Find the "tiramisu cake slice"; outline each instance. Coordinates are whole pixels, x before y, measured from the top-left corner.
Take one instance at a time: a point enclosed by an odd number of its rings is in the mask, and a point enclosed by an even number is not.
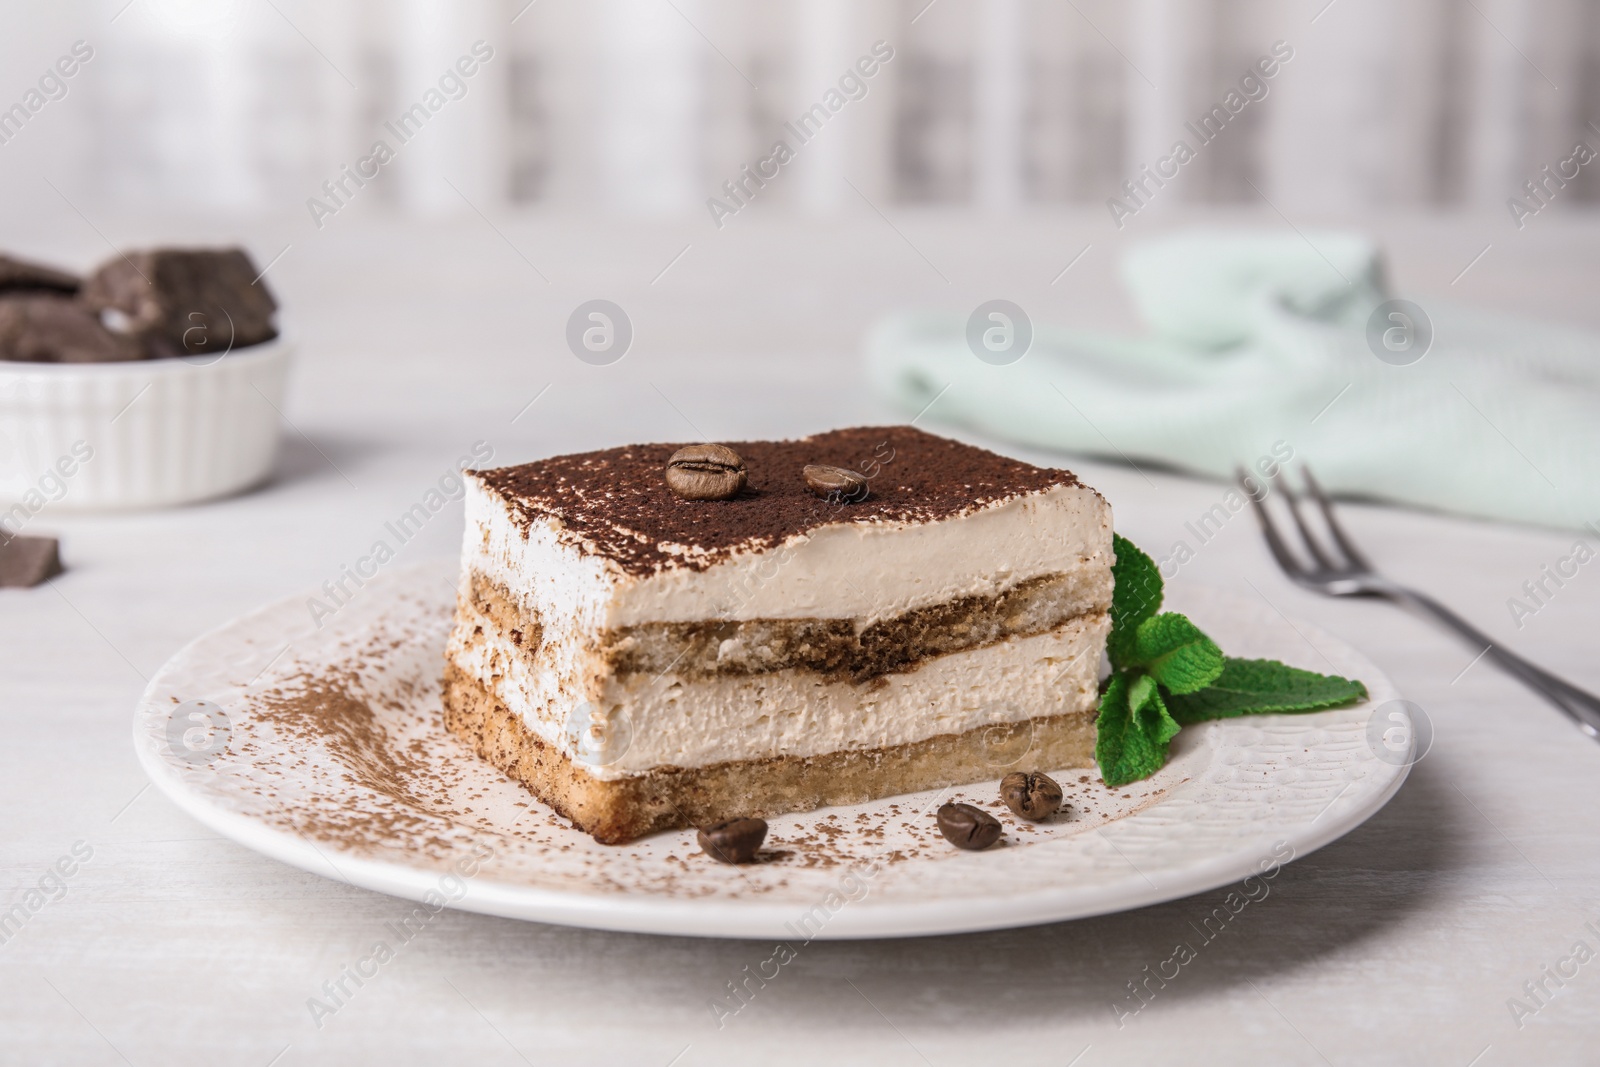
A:
[[[1112,532],[1109,505],[1068,471],[1041,468],[905,427],[845,429],[795,441],[737,442],[686,450],[670,486],[666,469],[679,445],[637,445],[472,473],[457,620],[448,648],[444,690],[446,724],[477,751],[601,842],[618,843],[658,830],[794,811],[997,777],[1011,766],[1042,769],[1092,765],[1097,680],[1112,589]]]

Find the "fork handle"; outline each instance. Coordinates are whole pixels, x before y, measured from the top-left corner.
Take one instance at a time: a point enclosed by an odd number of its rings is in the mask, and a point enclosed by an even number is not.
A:
[[[1420,592],[1397,587],[1386,591],[1392,599],[1423,611],[1459,634],[1483,648],[1482,653],[1522,681],[1569,717],[1590,736],[1600,739],[1600,699],[1554,675],[1516,654],[1500,646],[1492,639],[1442,603]]]

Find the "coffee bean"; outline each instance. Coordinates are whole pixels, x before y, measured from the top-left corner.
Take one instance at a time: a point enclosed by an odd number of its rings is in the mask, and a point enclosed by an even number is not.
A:
[[[1045,819],[1059,811],[1062,803],[1063,793],[1059,785],[1048,776],[1037,772],[1011,772],[1003,778],[1000,785],[1000,795],[1002,800],[1012,812],[1023,818],[1036,821]]]
[[[944,837],[958,848],[969,850],[982,850],[992,845],[1001,837],[1002,825],[992,816],[978,808],[967,804],[947,802],[937,812],[937,824]]]
[[[803,470],[803,475],[808,487],[813,494],[837,503],[853,503],[865,500],[869,492],[868,479],[861,474],[849,469],[825,465],[806,465]]]
[[[666,483],[679,497],[689,500],[727,500],[738,494],[746,486],[747,474],[743,459],[726,445],[708,444],[686,446],[673,454],[666,468]]]
[[[734,864],[750,862],[757,854],[765,838],[768,827],[764,820],[753,818],[737,818],[699,829],[698,840],[700,846],[705,853],[720,862]]]

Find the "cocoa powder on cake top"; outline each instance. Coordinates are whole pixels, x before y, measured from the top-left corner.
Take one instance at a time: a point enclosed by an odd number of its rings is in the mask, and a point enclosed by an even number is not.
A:
[[[675,565],[702,571],[739,550],[762,550],[824,525],[843,523],[926,523],[954,517],[1004,500],[1058,486],[1081,484],[1070,471],[1039,467],[905,426],[846,428],[796,440],[723,442],[741,455],[748,471],[748,486],[735,498],[724,501],[691,501],[678,498],[665,483],[664,468],[681,443],[643,444],[555,457],[526,464],[474,472],[488,489],[508,502],[513,516],[525,532],[533,521],[554,517],[563,524],[563,537],[615,562],[626,573],[643,576]],[[810,493],[801,472],[808,463],[844,467],[869,475],[870,496],[860,503],[836,503]]]

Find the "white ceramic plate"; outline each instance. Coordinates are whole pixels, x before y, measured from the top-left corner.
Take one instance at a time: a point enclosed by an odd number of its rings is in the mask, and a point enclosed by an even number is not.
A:
[[[1372,695],[1364,705],[1312,714],[1254,717],[1186,728],[1163,772],[1131,789],[1107,790],[1093,771],[1061,771],[1070,811],[1047,825],[1022,824],[998,806],[994,782],[773,819],[763,863],[729,868],[701,855],[691,831],[668,832],[625,846],[599,846],[475,755],[441,726],[438,679],[454,601],[455,563],[441,561],[380,573],[330,616],[312,611],[312,594],[273,604],[196,640],[166,663],[144,694],[133,727],[138,755],[154,783],[181,808],[226,837],[294,866],[398,897],[520,919],[662,934],[783,939],[896,937],[1015,927],[1136,908],[1260,876],[1349,832],[1381,807],[1404,780],[1413,747],[1408,719],[1391,684],[1360,654],[1328,634],[1284,618],[1262,602],[1194,591],[1174,599],[1228,651],[1361,678]],[[931,811],[945,798],[993,805],[1008,830],[1000,845],[980,854],[956,851],[938,835]]]

